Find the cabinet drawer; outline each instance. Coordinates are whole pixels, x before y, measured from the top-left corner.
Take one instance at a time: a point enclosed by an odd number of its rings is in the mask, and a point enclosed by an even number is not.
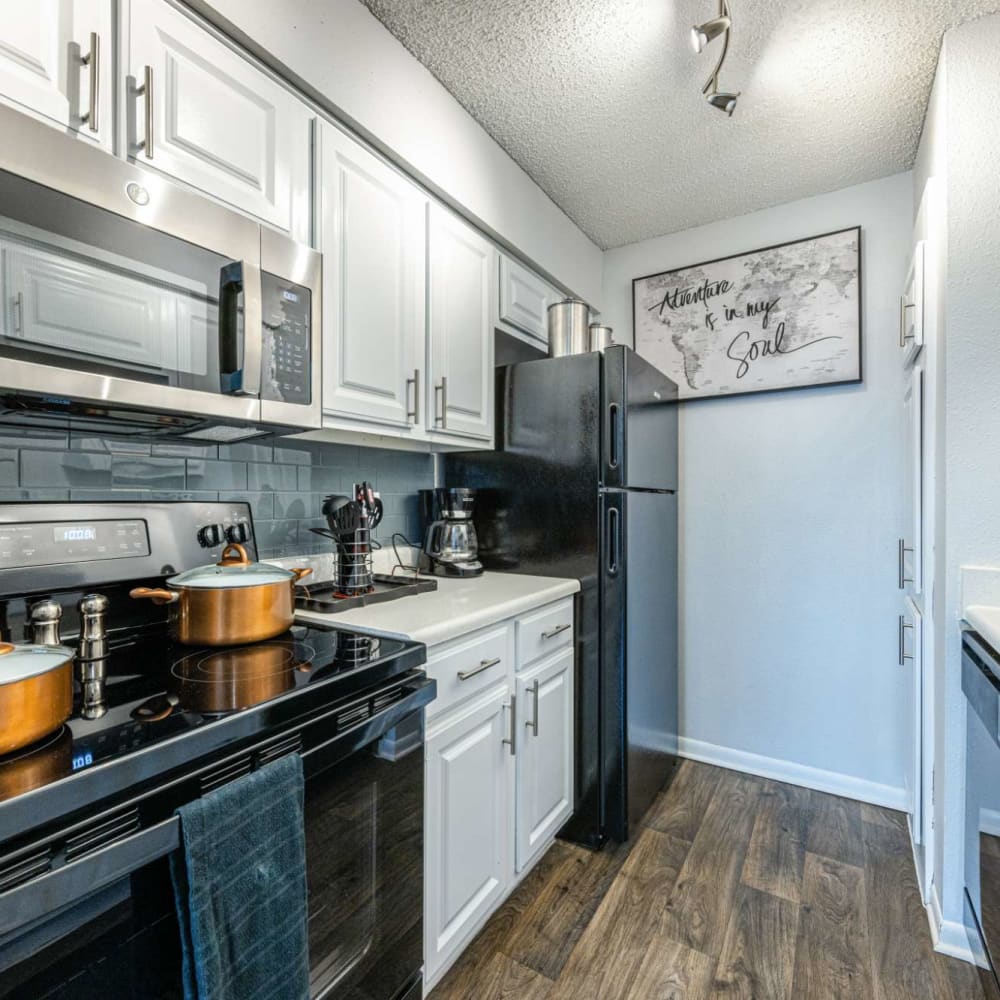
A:
[[[517,669],[521,670],[543,656],[573,642],[573,599],[569,598],[516,618],[516,635]]]
[[[426,716],[431,717],[505,679],[507,675],[511,652],[510,626],[503,624],[430,650],[425,671],[438,682],[437,697],[428,707]]]

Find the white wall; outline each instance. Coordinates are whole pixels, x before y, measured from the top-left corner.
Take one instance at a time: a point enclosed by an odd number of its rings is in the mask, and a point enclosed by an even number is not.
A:
[[[864,384],[684,403],[681,414],[681,728],[686,752],[901,806],[904,762],[904,672],[897,665],[896,628],[899,602],[894,578],[900,522],[901,371],[896,348],[898,302],[909,251],[912,216],[911,175],[900,175],[606,252],[604,280],[604,317],[622,341],[631,339],[631,281],[633,277],[859,224],[863,227]]]
[[[490,234],[518,252],[548,276],[597,307],[601,291],[602,253],[437,81],[358,0],[260,0],[191,0],[190,5],[215,20],[220,16],[287,67],[344,119],[361,131],[384,152]]]
[[[944,502],[936,538],[941,553],[934,604],[942,606],[936,664],[940,677],[935,748],[937,794],[936,819],[939,837],[934,876],[945,922],[961,919],[964,786],[965,705],[960,686],[961,565],[1000,565],[1000,413],[995,388],[1000,382],[1000,177],[995,166],[1000,159],[1000,130],[995,113],[1000,101],[1000,16],[992,15],[958,27],[946,34],[935,89],[916,165],[916,185],[933,175],[943,180],[946,193],[944,210],[946,281],[943,309],[943,356],[936,390],[943,407],[936,431],[943,439],[938,488]]]

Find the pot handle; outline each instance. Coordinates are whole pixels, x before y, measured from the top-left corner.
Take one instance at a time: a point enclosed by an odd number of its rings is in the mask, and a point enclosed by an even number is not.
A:
[[[134,599],[140,599],[147,598],[151,600],[156,604],[163,605],[174,603],[179,600],[180,592],[163,589],[156,589],[144,587],[131,589],[129,596]]]
[[[230,543],[223,549],[220,560],[217,566],[223,567],[237,565],[241,565],[245,566],[249,564],[250,560],[245,548],[240,543]]]
[[[294,579],[293,584],[297,584],[299,581],[313,573],[313,567],[305,567],[303,568],[293,568],[289,571],[294,574]]]

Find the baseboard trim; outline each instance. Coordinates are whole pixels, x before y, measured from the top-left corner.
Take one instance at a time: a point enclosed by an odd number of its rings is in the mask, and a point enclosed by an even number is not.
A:
[[[684,737],[679,737],[678,752],[680,756],[722,767],[785,782],[900,811],[907,811],[906,790],[855,777]]]
[[[925,908],[927,913],[934,951],[975,965],[975,957],[969,943],[965,927],[960,921],[944,920],[936,885],[932,884],[928,903]]]

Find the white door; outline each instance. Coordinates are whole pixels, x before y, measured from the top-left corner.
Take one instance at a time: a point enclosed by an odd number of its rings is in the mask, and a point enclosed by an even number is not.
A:
[[[494,291],[495,249],[483,237],[451,213],[436,205],[429,205],[428,313],[429,346],[427,388],[427,429],[434,433],[491,439],[493,426],[493,383],[492,296]]]
[[[127,64],[127,130],[129,155],[287,232],[302,242],[310,241],[310,174],[312,114],[295,96],[175,8],[159,0],[130,0]]]
[[[904,771],[904,786],[907,793],[910,829],[913,842],[918,845],[922,843],[923,835],[922,785],[923,781],[921,752],[923,717],[922,686],[922,663],[923,641],[922,614],[910,598],[904,598],[903,606],[898,623],[899,666],[904,672],[904,682],[906,693],[906,745],[908,749]]]
[[[113,135],[112,109],[113,31],[112,0],[31,0],[25,3],[8,2],[0,20],[0,95],[10,103],[44,118],[55,125],[66,127],[110,149]]]
[[[516,832],[517,872],[523,871],[571,815],[573,807],[573,680],[574,652],[571,646],[517,678],[517,701],[518,729],[516,796]]]
[[[905,366],[911,364],[923,348],[925,337],[924,333],[925,321],[924,273],[926,245],[925,241],[918,241],[915,246],[900,302],[899,333],[899,346]]]
[[[394,426],[409,433],[423,433],[420,396],[425,358],[426,197],[409,181],[337,129],[325,125],[322,138],[321,245],[324,255],[324,378],[323,407],[329,414]]]
[[[511,760],[507,738],[510,725],[509,696],[505,685],[469,705],[449,713],[429,726],[426,744],[425,833],[425,981],[432,981],[443,966],[460,950],[506,892],[510,866],[510,794]]]
[[[899,588],[913,597],[922,593],[922,465],[923,371],[918,364],[909,371],[904,391],[903,451],[903,536],[898,543],[899,573]]]
[[[527,268],[505,256],[500,256],[500,319],[537,339],[547,346],[548,340],[547,310],[549,305],[563,297],[553,288]]]

